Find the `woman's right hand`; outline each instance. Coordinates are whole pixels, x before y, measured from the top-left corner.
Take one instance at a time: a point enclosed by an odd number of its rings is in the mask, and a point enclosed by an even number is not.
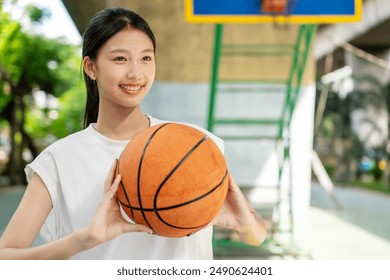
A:
[[[19,206],[14,215],[0,239],[0,259],[41,259],[45,260],[52,259],[68,259],[77,254],[114,238],[122,234],[129,232],[141,231],[152,233],[151,229],[145,226],[137,224],[132,224],[126,221],[121,214],[119,205],[115,197],[115,194],[121,179],[119,175],[114,179],[117,162],[115,162],[111,168],[105,183],[104,192],[104,196],[99,205],[91,224],[87,228],[77,230],[71,234],[51,242],[38,246],[31,247],[34,240],[52,207],[50,196],[44,183],[38,174],[33,175],[25,194]],[[34,219],[29,218],[34,215]]]
[[[87,235],[91,243],[88,247],[97,245],[113,239],[125,233],[132,232],[146,232],[152,234],[153,232],[151,229],[143,225],[130,223],[124,219],[120,210],[119,204],[116,199],[115,195],[121,180],[121,176],[119,174],[115,177],[115,172],[117,164],[117,160],[116,159],[110,170],[105,183],[104,192],[104,197],[100,203],[93,219],[87,230]]]

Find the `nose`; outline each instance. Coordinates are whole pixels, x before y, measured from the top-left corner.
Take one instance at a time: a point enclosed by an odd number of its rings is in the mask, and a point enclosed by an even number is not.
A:
[[[142,73],[140,65],[137,64],[139,63],[133,62],[135,63],[131,63],[131,65],[128,70],[126,75],[128,79],[132,79],[130,80],[136,81],[142,78]]]

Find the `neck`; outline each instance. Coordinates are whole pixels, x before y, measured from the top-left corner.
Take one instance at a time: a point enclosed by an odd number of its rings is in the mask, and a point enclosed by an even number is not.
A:
[[[106,137],[113,140],[130,140],[133,136],[146,128],[150,126],[149,120],[142,112],[140,107],[138,106],[133,108],[121,111],[119,110],[115,112],[105,113],[103,111],[99,111],[98,119],[95,128],[97,131]]]

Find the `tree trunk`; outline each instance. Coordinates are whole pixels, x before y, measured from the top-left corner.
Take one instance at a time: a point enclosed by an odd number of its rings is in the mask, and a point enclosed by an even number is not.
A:
[[[11,185],[17,185],[26,184],[26,180],[24,172],[25,163],[23,159],[23,130],[25,114],[25,110],[23,100],[23,95],[18,92],[17,90],[13,90],[14,96],[13,101],[12,99],[13,104],[11,113],[10,128],[11,131],[10,136],[11,150],[9,158],[9,162],[8,166],[10,182]]]

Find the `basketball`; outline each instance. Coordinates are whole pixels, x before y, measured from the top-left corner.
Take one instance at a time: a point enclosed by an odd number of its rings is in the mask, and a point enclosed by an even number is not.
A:
[[[286,0],[263,0],[262,3],[262,11],[266,13],[274,13],[276,14],[281,13],[285,13],[288,5],[288,1]]]
[[[176,123],[166,123],[150,127],[133,137],[120,155],[117,172],[121,174],[122,181],[117,191],[116,196],[125,214],[134,222],[148,226],[158,235],[168,237],[180,237],[187,236],[205,227],[215,218],[223,204],[227,193],[228,185],[227,166],[224,156],[211,138],[201,131],[190,126]]]

